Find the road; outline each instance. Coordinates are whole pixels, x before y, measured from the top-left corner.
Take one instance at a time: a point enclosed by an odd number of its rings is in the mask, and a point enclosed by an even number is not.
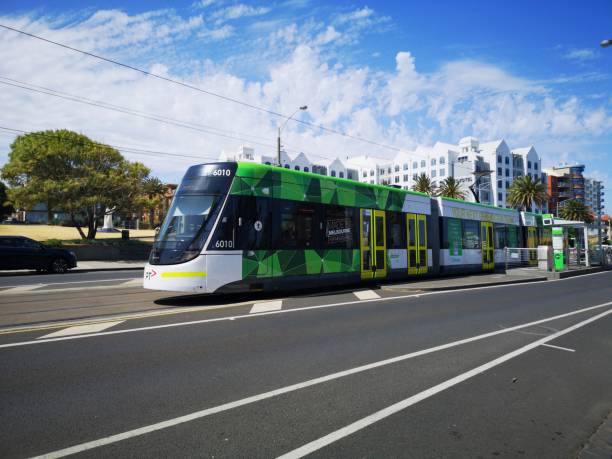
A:
[[[49,310],[122,301],[147,305],[152,309],[132,318],[116,316],[64,325],[50,324],[0,334],[0,400],[3,422],[0,445],[3,457],[62,456],[69,454],[87,457],[378,457],[574,457],[612,409],[612,271],[557,281],[426,293],[366,289],[252,298],[172,297],[164,292],[147,292],[123,279],[109,282],[110,288],[43,287],[41,291],[0,292],[0,307],[6,317],[15,317],[18,302]]]

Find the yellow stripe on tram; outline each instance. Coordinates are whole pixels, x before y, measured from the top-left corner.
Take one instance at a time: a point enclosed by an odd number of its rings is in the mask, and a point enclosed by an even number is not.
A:
[[[167,278],[188,277],[203,277],[207,275],[207,273],[205,272],[165,272],[161,273],[161,278]]]

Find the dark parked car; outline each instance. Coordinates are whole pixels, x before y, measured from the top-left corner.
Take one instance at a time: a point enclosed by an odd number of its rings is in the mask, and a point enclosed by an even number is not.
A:
[[[77,266],[76,254],[68,250],[57,248],[47,247],[40,243],[31,239],[20,236],[0,236],[0,269],[8,270],[27,269],[34,269],[40,272],[45,271],[49,271],[55,273],[64,273],[69,269]]]

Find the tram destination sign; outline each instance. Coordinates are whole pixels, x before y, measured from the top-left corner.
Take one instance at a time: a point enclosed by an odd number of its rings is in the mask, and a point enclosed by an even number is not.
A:
[[[519,213],[515,211],[487,207],[469,203],[464,203],[439,199],[441,216],[462,219],[484,221],[512,225],[520,225]]]

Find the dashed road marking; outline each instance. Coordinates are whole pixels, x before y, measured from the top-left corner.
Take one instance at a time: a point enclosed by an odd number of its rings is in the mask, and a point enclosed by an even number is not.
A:
[[[99,332],[107,329],[124,322],[125,321],[115,321],[113,322],[107,322],[84,325],[75,326],[62,329],[40,337],[36,339],[60,337],[64,336],[79,335]]]
[[[380,295],[379,295],[375,292],[371,290],[364,290],[360,291],[356,291],[352,293],[360,300],[369,300],[373,299],[380,298]]]
[[[276,301],[270,301],[259,303],[255,303],[251,309],[249,313],[251,314],[258,313],[273,311],[282,310],[282,300],[278,300]]]
[[[571,352],[575,352],[575,350],[573,349],[563,347],[549,344],[542,344],[542,346],[543,346],[560,350]]]

